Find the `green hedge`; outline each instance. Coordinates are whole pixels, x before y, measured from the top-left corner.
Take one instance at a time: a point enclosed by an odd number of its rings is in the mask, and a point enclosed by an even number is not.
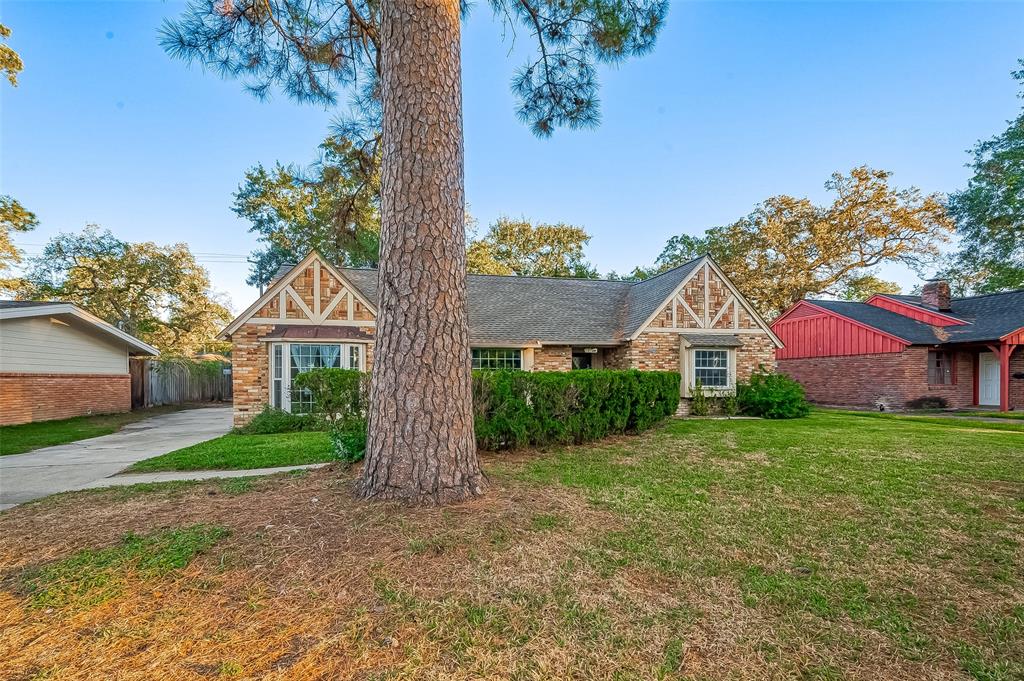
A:
[[[531,446],[581,443],[600,439],[612,434],[641,432],[675,412],[679,402],[680,374],[672,372],[655,372],[599,370],[566,372],[478,371],[473,373],[473,394],[476,440],[480,449],[493,451]]]
[[[615,434],[640,432],[675,413],[679,402],[679,374],[672,372],[588,370],[564,372],[474,371],[472,381],[477,448],[493,451],[535,446],[584,443]],[[330,430],[339,458],[358,461],[365,446],[365,420],[368,391],[367,374],[356,380],[353,371],[337,369],[317,369],[300,375],[299,386],[312,390],[315,403],[313,417]],[[325,414],[321,404],[328,405],[333,414]]]

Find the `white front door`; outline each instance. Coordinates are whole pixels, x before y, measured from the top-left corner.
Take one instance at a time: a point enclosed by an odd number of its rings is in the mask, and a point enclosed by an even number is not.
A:
[[[1000,402],[999,397],[1000,380],[999,361],[996,355],[990,351],[979,354],[979,405],[998,406]]]

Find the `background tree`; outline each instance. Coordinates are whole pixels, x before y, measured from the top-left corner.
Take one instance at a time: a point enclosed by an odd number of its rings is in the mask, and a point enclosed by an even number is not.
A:
[[[584,248],[591,238],[583,228],[560,223],[555,225],[543,224],[534,225],[524,220],[514,220],[503,217],[493,224],[482,238],[472,240],[467,249],[467,269],[469,273],[529,276],[597,278],[597,272],[584,257]]]
[[[841,299],[851,301],[865,301],[875,294],[899,294],[903,291],[900,286],[894,282],[883,280],[871,272],[861,275],[848,277],[836,296]]]
[[[251,254],[252,269],[246,283],[265,288],[281,264],[297,262],[312,250],[317,250],[334,264],[353,267],[375,266],[378,260],[380,219],[379,210],[380,182],[378,136],[367,141],[337,133],[320,146],[321,154],[317,162],[307,169],[278,164],[269,171],[260,165],[248,171],[235,197],[234,213],[251,222],[250,232],[258,234],[262,246]]]
[[[858,166],[847,175],[836,173],[824,186],[836,196],[830,206],[815,206],[811,201],[787,196],[772,197],[758,205],[751,214],[728,226],[711,228],[701,237],[683,235],[669,240],[653,271],[663,271],[705,253],[709,253],[756,308],[771,317],[802,298],[817,294],[841,295],[864,285],[870,269],[884,263],[902,263],[920,271],[939,262],[941,244],[948,241],[953,225],[938,194],[923,195],[917,188],[898,189],[889,185],[890,172]]]
[[[91,224],[80,234],[59,234],[50,240],[39,257],[32,259],[20,297],[33,300],[64,300],[72,302],[119,328],[171,355],[186,355],[216,347],[215,335],[230,318],[231,314],[212,292],[207,271],[198,265],[186,244],[159,246],[151,242],[127,243]]]
[[[17,232],[28,232],[38,225],[38,220],[32,212],[26,210],[18,201],[8,196],[0,196],[0,292],[7,294],[19,288],[22,279],[15,277],[9,277],[11,267],[22,263],[22,252],[13,242],[13,234]]]
[[[468,4],[443,0],[195,0],[180,20],[164,26],[163,43],[172,54],[219,69],[224,75],[247,78],[247,88],[261,96],[276,83],[297,100],[334,104],[340,87],[350,88],[361,102],[377,106],[355,106],[354,110],[379,112],[382,146],[381,239],[376,340],[367,451],[361,486],[363,496],[437,502],[456,501],[483,492],[485,483],[474,448],[465,289],[464,203],[460,23]],[[555,127],[590,125],[598,121],[596,63],[611,63],[651,49],[667,8],[665,0],[580,0],[570,3],[541,0],[491,0],[492,9],[506,22],[524,26],[537,41],[538,52],[514,77],[512,87],[519,99],[518,114],[539,135],[549,135]]]
[[[980,142],[974,148],[972,161],[969,165],[974,173],[965,189],[952,194],[949,199],[949,210],[956,222],[957,233],[961,239],[960,248],[947,277],[961,282],[962,286],[983,293],[1024,288],[1024,108],[1001,134]],[[1013,77],[1024,86],[1024,69],[1013,72]],[[1019,96],[1024,97],[1024,87]]]
[[[0,23],[0,73],[4,74],[11,85],[17,87],[17,76],[23,69],[23,63],[18,53],[8,46],[4,44],[11,35],[11,29]]]

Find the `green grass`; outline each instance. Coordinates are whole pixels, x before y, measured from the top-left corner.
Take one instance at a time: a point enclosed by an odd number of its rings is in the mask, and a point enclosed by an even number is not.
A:
[[[993,411],[960,411],[962,412],[955,412],[960,415],[976,416],[990,418],[996,418],[1014,420],[1024,420],[1024,411],[1011,411],[1007,412]]]
[[[180,410],[181,406],[165,406],[123,413],[76,417],[71,419],[48,421],[0,427],[0,456],[21,453],[44,447],[53,446],[114,433],[127,425],[150,417]]]
[[[973,419],[968,416],[948,417],[885,412],[844,410],[819,408],[815,411],[827,414],[839,414],[854,417],[869,419],[880,419],[886,421],[898,421],[939,426],[945,429],[955,428],[975,430],[979,429],[1001,431],[1010,431],[1024,433],[1024,423],[1017,423],[1010,419],[1005,422],[996,422]],[[986,416],[990,414],[978,412],[970,414],[976,416]]]
[[[230,434],[156,457],[138,462],[129,468],[128,472],[180,471],[197,470],[236,470],[288,466],[333,461],[328,435],[322,432],[296,432],[268,435],[248,435]]]
[[[194,526],[144,535],[126,534],[118,545],[98,550],[83,550],[63,560],[29,571],[24,580],[25,587],[30,595],[33,606],[44,608],[91,607],[104,602],[123,592],[131,575],[146,579],[162,577],[187,566],[195,556],[207,550],[229,533],[224,527],[203,525]]]
[[[581,491],[597,506],[614,512],[626,525],[591,536],[581,554],[584,563],[608,579],[626,571],[652,572],[682,584],[734,584],[745,606],[768,618],[781,648],[819,650],[821,659],[854,665],[868,631],[885,637],[907,662],[951,657],[970,678],[995,680],[1024,678],[1024,570],[1020,527],[1024,526],[1024,433],[1005,429],[950,420],[820,411],[794,422],[677,420],[645,439],[643,448],[631,443],[567,450],[500,473],[543,486],[564,486]]]

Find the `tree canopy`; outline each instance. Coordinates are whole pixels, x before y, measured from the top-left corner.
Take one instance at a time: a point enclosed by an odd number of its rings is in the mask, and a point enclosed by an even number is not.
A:
[[[380,3],[375,0],[203,0],[192,2],[180,19],[164,23],[160,42],[172,55],[216,69],[224,76],[242,78],[249,92],[264,98],[275,84],[297,101],[336,104],[341,89],[353,93],[353,116],[367,123],[379,118]],[[567,4],[541,0],[490,0],[491,9],[514,36],[516,26],[524,28],[535,38],[538,52],[515,72],[510,86],[518,101],[517,114],[537,135],[550,135],[556,127],[594,126],[600,118],[596,69],[598,63],[613,64],[652,49],[668,8],[667,0],[581,0]],[[471,4],[462,2],[463,14],[468,13]]]
[[[900,189],[890,185],[891,173],[862,166],[853,169],[847,174],[835,173],[824,186],[835,198],[829,206],[819,206],[806,199],[781,195],[763,201],[747,216],[731,224],[707,230],[703,236],[681,235],[670,239],[652,269],[633,272],[639,278],[674,267],[707,252],[712,256],[736,285],[761,312],[771,317],[806,296],[820,294],[863,296],[865,285],[892,285],[873,278],[870,269],[884,263],[901,263],[921,271],[936,264],[941,256],[939,245],[948,241],[953,225],[938,194],[924,194],[915,187]]]
[[[22,251],[14,244],[12,236],[16,232],[28,232],[38,225],[38,220],[34,214],[26,209],[16,200],[9,196],[0,196],[0,291],[12,291],[18,287],[21,279],[9,277],[11,266],[22,263]]]
[[[23,69],[23,63],[19,55],[5,43],[11,34],[11,29],[0,23],[0,71],[7,79],[11,86],[17,87],[17,76]]]
[[[65,300],[76,304],[108,322],[171,355],[188,355],[214,346],[216,334],[232,315],[212,291],[206,270],[197,264],[186,243],[162,246],[151,242],[137,243],[125,242],[91,224],[80,234],[61,233],[49,241],[40,256],[33,258],[19,297],[32,300]]]
[[[375,266],[379,257],[380,203],[380,160],[376,137],[366,141],[338,134],[328,138],[320,147],[321,157],[309,169],[277,164],[269,171],[260,165],[249,170],[235,197],[233,212],[251,222],[250,231],[257,234],[262,246],[252,254],[252,268],[247,283],[256,286],[266,286],[281,264],[297,262],[312,250],[317,250],[334,263],[345,266]]]
[[[974,170],[966,188],[949,197],[949,210],[956,223],[956,229],[961,241],[959,250],[948,276],[966,287],[982,293],[1024,288],[1024,108],[1009,124],[1005,131],[989,139],[978,142],[973,151],[973,158],[969,166]],[[1024,67],[1012,74],[1022,87],[1020,95],[1024,99]]]
[[[467,269],[470,273],[527,276],[568,277],[596,278],[597,272],[584,257],[583,249],[591,238],[583,228],[565,224],[532,224],[528,221],[501,218],[491,226],[483,237],[470,241],[467,250]]]

